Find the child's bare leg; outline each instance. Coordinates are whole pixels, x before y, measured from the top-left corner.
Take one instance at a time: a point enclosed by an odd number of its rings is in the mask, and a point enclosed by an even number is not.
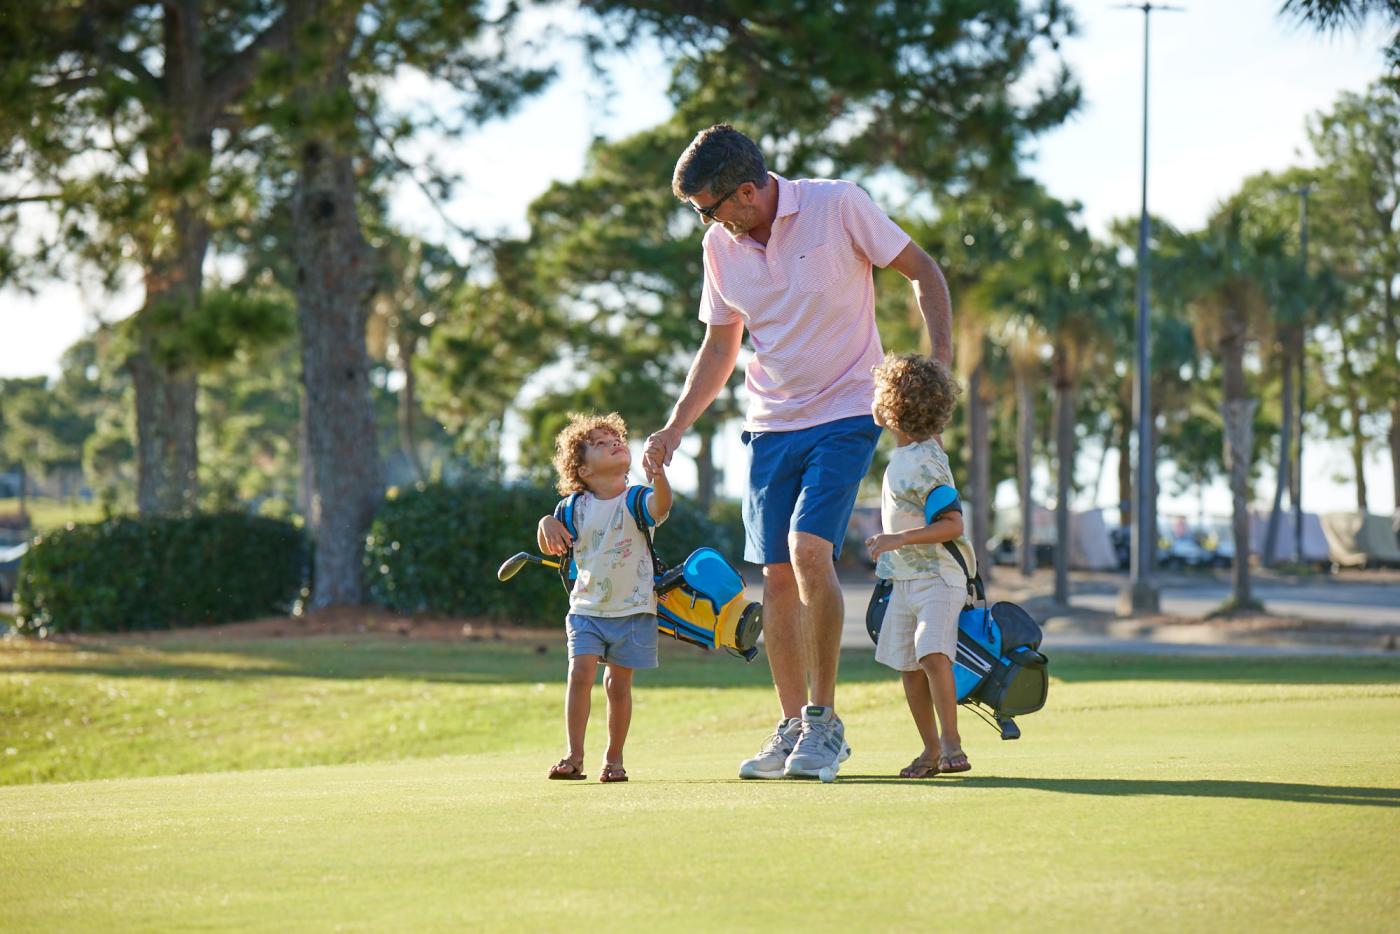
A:
[[[905,696],[913,719],[924,743],[924,751],[920,758],[936,761],[939,753],[938,734],[934,719],[934,710],[927,676],[923,670],[901,672]]]
[[[941,736],[941,750],[960,750],[961,744],[957,721],[956,687],[950,658],[941,653],[930,653],[919,660],[932,694],[932,706],[937,715]]]
[[[607,699],[608,744],[604,762],[616,765],[623,764],[623,749],[630,726],[632,711],[631,689],[634,669],[610,663],[605,670],[604,683]]]
[[[591,690],[595,682],[599,655],[577,655],[570,659],[566,701],[566,729],[568,741],[567,758],[577,766],[581,766],[584,759],[584,739],[591,708]]]

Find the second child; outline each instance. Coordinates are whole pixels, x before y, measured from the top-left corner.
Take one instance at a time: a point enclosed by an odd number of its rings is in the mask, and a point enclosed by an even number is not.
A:
[[[941,773],[964,772],[971,768],[961,745],[957,722],[957,702],[952,663],[956,653],[958,619],[968,594],[968,576],[943,543],[958,547],[971,574],[975,574],[975,558],[965,536],[961,511],[947,511],[927,523],[924,504],[934,487],[955,485],[939,435],[951,418],[961,388],[944,364],[924,356],[891,353],[873,371],[876,382],[873,416],[880,425],[891,431],[897,442],[884,476],[882,495],[882,533],[867,539],[867,546],[877,562],[876,576],[894,583],[877,645],[876,660],[901,672],[907,703],[923,743],[923,750],[899,775],[904,778],[920,778]]]

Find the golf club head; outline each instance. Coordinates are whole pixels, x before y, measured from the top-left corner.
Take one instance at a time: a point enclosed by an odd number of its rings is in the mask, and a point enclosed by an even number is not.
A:
[[[533,560],[538,562],[539,559],[525,552],[519,552],[507,559],[500,567],[497,572],[498,580],[505,581],[516,575],[520,569]]]

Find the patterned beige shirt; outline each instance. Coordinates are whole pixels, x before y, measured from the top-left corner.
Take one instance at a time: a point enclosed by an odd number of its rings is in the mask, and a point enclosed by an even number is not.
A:
[[[574,521],[577,532],[573,554],[579,575],[570,594],[570,612],[592,616],[612,618],[656,612],[653,564],[647,544],[635,520],[628,510],[626,491],[610,499],[600,499],[589,492],[582,493],[575,505]],[[643,495],[650,497],[654,493],[648,489]]]
[[[882,494],[882,526],[887,534],[925,527],[924,505],[929,493],[936,487],[943,485],[955,486],[946,454],[937,440],[930,439],[895,448],[884,475]],[[947,582],[965,586],[967,578],[943,544],[910,545],[882,554],[877,561],[876,573],[882,579],[905,580],[941,577]],[[967,562],[970,573],[976,574],[976,561],[965,533],[954,541]]]

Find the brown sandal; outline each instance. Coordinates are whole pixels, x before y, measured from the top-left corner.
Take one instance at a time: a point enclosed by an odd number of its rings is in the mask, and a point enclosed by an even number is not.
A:
[[[913,760],[910,765],[900,771],[898,777],[904,779],[919,779],[936,775],[940,773],[940,761],[927,759],[921,755]]]
[[[605,762],[600,774],[599,781],[603,783],[626,782],[628,778],[626,771],[620,763],[609,763]]]
[[[575,762],[565,757],[549,769],[548,778],[552,780],[585,780],[588,776],[582,772],[581,762]]]
[[[939,773],[956,773],[970,771],[972,768],[963,750],[959,748],[939,755],[938,767]]]

